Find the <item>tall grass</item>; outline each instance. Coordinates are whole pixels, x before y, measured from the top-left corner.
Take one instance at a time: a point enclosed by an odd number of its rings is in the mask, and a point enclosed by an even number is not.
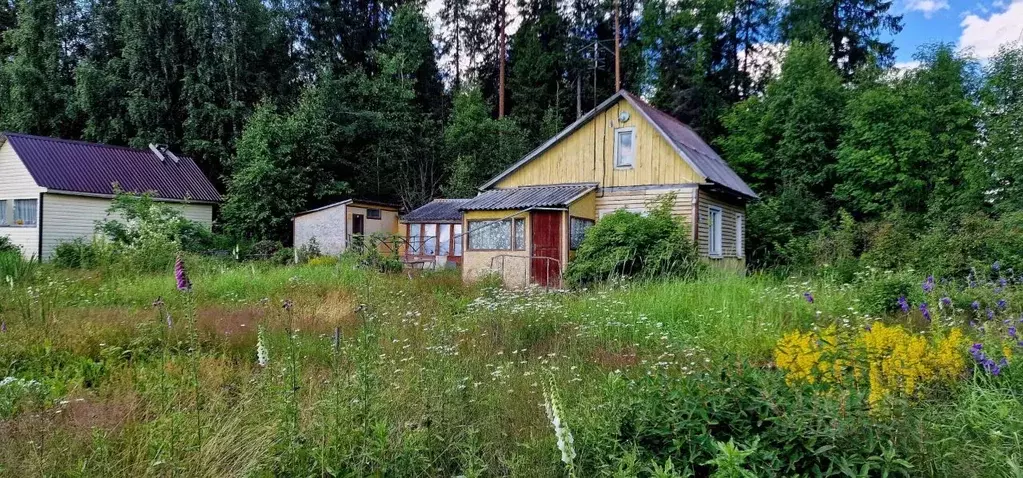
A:
[[[0,410],[11,410],[0,426],[0,475],[101,476],[564,476],[566,468],[544,405],[544,385],[557,391],[561,417],[574,437],[573,471],[579,476],[649,476],[667,469],[704,476],[726,465],[762,476],[840,472],[839,468],[898,471],[903,459],[922,475],[1007,476],[1020,461],[1018,446],[1023,429],[1019,366],[996,380],[974,380],[900,408],[895,416],[876,419],[854,396],[816,393],[790,386],[770,364],[772,344],[787,330],[864,319],[858,287],[761,276],[710,275],[698,281],[638,282],[574,292],[506,291],[462,284],[457,272],[385,275],[356,268],[350,263],[289,267],[202,261],[191,263],[192,294],[179,294],[170,273],[136,277],[125,274],[36,270],[30,283],[5,289],[1,298],[28,297],[29,287],[49,300],[44,313],[38,300],[26,300],[0,310],[9,330],[0,337],[0,374],[39,382],[34,392],[0,391]],[[257,331],[263,326],[267,364],[257,364]],[[817,297],[813,305],[802,298],[807,290]],[[186,325],[194,312],[196,336]]]

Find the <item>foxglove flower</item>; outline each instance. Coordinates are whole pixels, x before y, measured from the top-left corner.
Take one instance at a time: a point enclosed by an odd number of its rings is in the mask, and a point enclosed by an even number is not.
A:
[[[814,304],[814,298],[811,292],[807,291],[808,292],[804,292],[803,296],[806,301],[810,304]]]
[[[576,453],[574,449],[574,439],[570,430],[563,420],[561,407],[556,394],[553,388],[553,379],[550,385],[553,389],[549,391],[545,391],[545,410],[553,426],[557,440],[557,446],[562,455],[562,460],[568,467],[572,467]]]
[[[897,302],[899,306],[903,313],[908,313],[910,309],[910,306],[908,301],[906,297],[904,296],[900,296]]]
[[[174,270],[178,290],[188,292],[191,290],[192,285],[189,280],[183,259],[181,254],[179,254],[176,259]]]
[[[264,329],[262,325],[260,325],[257,334],[257,346],[256,348],[257,362],[259,366],[264,367],[268,364],[268,351],[266,345],[264,334]]]
[[[929,275],[925,281],[922,285],[922,288],[925,293],[928,293],[932,292],[935,286],[935,283],[933,275]]]
[[[933,319],[932,318],[926,302],[922,302],[919,306],[919,309],[923,317],[929,322]]]

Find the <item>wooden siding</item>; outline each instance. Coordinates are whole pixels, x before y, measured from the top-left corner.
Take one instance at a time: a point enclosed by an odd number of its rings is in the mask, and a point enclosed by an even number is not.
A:
[[[596,200],[596,207],[598,218],[620,209],[638,212],[646,212],[657,206],[661,198],[667,194],[674,193],[676,197],[672,212],[676,216],[683,217],[690,224],[694,223],[692,215],[694,198],[697,190],[696,186],[652,186],[648,188],[633,188],[614,190],[602,190]]]
[[[13,210],[12,201],[16,199],[38,199],[45,189],[39,187],[8,141],[0,147],[0,200],[7,200],[8,214]],[[13,226],[0,226],[0,236],[8,236],[14,244],[21,247],[24,257],[38,257],[39,235],[38,227],[21,227]],[[8,222],[13,222],[13,218],[8,215]],[[37,226],[39,221],[37,216]]]
[[[700,177],[654,127],[645,120],[626,100],[622,100],[594,118],[535,158],[494,185],[497,189],[529,185],[537,185],[594,182],[603,187],[695,183],[703,182],[704,178]],[[634,127],[636,132],[635,143],[636,153],[633,168],[614,168],[614,130],[620,127]],[[624,124],[618,120],[621,111],[627,111],[631,118]]]
[[[111,199],[48,193],[43,195],[43,234],[42,241],[43,251],[42,258],[49,259],[58,244],[80,238],[90,240],[94,237],[96,223],[107,218],[107,211],[111,204]],[[202,204],[165,203],[181,212],[184,218],[201,224],[208,229],[212,227],[213,205]]]
[[[700,255],[705,257],[709,256],[710,207],[715,206],[722,210],[722,256],[718,258],[710,258],[711,261],[733,262],[738,266],[744,265],[744,253],[738,253],[736,246],[736,217],[740,214],[745,215],[745,205],[723,200],[702,190],[699,193],[699,219],[697,237],[697,242]]]

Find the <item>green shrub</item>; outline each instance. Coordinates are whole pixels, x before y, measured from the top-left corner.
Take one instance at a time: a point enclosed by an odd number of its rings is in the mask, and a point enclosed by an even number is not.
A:
[[[315,237],[312,237],[308,242],[297,249],[297,259],[298,263],[304,263],[308,262],[312,259],[319,257],[322,255],[320,247]]]
[[[9,252],[14,252],[21,253],[21,248],[13,243],[9,237],[0,235],[0,253]]]
[[[87,243],[84,238],[77,238],[73,240],[60,242],[55,248],[50,260],[56,266],[69,269],[92,269],[112,264],[113,260],[112,249],[108,243],[99,238]]]
[[[864,312],[876,316],[896,312],[899,308],[898,299],[904,295],[912,303],[918,303],[921,292],[921,282],[917,276],[912,274],[883,273],[863,280],[861,284],[860,303]]]
[[[565,274],[568,283],[578,285],[601,281],[619,277],[671,277],[694,278],[703,267],[691,237],[691,230],[684,221],[671,215],[671,207],[674,202],[674,195],[668,195],[646,216],[622,210],[617,211],[603,218],[588,230]]]
[[[295,253],[294,249],[290,248],[281,248],[274,252],[270,258],[270,262],[280,265],[285,265],[290,264],[294,262]]]

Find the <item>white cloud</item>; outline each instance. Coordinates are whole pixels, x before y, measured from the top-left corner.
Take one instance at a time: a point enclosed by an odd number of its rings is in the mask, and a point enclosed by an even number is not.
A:
[[[996,54],[1000,46],[1023,38],[1023,0],[1014,0],[1011,4],[1007,5],[1003,11],[984,16],[971,13],[966,15],[961,22],[962,31],[959,41],[959,47],[963,49],[971,49],[976,56],[982,59],[990,58]]]
[[[929,18],[939,11],[949,9],[950,6],[947,0],[909,0],[906,6],[907,11],[917,11],[922,12],[925,18]]]
[[[921,64],[920,61],[913,60],[911,61],[902,62],[898,62],[893,66],[897,69],[901,71],[905,71],[914,69],[919,68]]]

